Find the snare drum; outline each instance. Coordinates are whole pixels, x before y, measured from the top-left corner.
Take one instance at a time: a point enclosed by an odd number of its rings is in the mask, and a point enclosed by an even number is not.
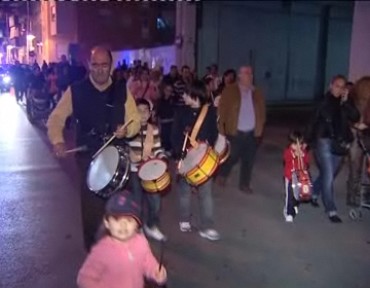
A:
[[[194,186],[198,186],[204,183],[212,177],[218,166],[219,159],[217,154],[211,147],[204,143],[199,143],[198,148],[192,148],[188,151],[186,156],[183,161],[179,169],[179,173],[183,175],[189,184]]]
[[[220,134],[219,134],[215,144],[214,146],[214,150],[216,151],[219,156],[219,164],[223,164],[228,158],[230,155],[230,144],[229,142],[224,135]]]
[[[87,183],[88,187],[91,191],[104,198],[109,198],[112,194],[116,192],[123,187],[127,182],[129,177],[129,173],[130,163],[126,153],[123,148],[114,146],[108,146],[99,154],[94,158],[90,164],[87,174]]]
[[[166,162],[160,159],[152,159],[143,163],[140,167],[138,171],[138,176],[141,180],[141,183],[144,190],[151,193],[155,193],[163,191],[170,185],[171,181],[170,175],[168,171]]]

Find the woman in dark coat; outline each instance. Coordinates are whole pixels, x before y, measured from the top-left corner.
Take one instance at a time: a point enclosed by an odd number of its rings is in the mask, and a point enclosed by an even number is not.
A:
[[[348,154],[348,150],[353,138],[351,127],[352,123],[359,122],[360,114],[352,102],[348,101],[348,95],[345,91],[347,81],[345,77],[341,75],[336,75],[331,81],[329,91],[325,94],[324,99],[316,110],[310,128],[308,135],[308,142],[312,145],[314,154],[319,170],[319,174],[314,182],[313,187],[312,206],[319,207],[318,198],[321,193],[323,204],[331,222],[336,223],[342,222],[340,218],[337,214],[337,209],[335,204],[333,183],[339,167],[344,156]]]

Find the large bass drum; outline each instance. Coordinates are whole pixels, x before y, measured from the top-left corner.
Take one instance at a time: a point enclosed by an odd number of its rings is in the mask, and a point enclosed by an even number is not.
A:
[[[123,148],[114,146],[108,146],[99,154],[94,158],[90,164],[87,175],[87,182],[88,188],[99,196],[104,198],[108,198],[127,184],[129,177],[130,162],[127,153]]]
[[[183,175],[187,182],[191,185],[196,187],[204,183],[210,179],[213,175],[218,167],[219,161],[218,154],[209,146],[205,143],[199,143],[198,148],[192,148],[188,151],[186,156],[183,160],[182,164],[179,169],[179,174]]]

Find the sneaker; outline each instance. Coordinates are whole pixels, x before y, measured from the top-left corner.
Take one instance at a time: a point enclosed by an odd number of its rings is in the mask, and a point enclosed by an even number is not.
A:
[[[319,204],[317,199],[313,198],[311,200],[311,205],[316,208],[319,207]]]
[[[329,220],[333,223],[342,223],[342,222],[341,218],[337,215],[331,215],[333,216],[329,216]]]
[[[288,215],[285,217],[285,221],[291,223],[293,222],[293,216],[292,215]]]
[[[216,241],[220,239],[220,235],[216,230],[212,229],[205,229],[207,230],[203,230],[199,231],[199,235],[203,238],[207,239],[211,241]]]
[[[160,231],[158,227],[154,226],[151,228],[145,225],[144,228],[145,234],[149,237],[155,239],[153,240],[162,241],[166,241],[167,239],[165,235]]]
[[[190,222],[181,222],[179,223],[180,229],[180,231],[183,232],[191,232],[191,226]]]
[[[243,193],[246,194],[253,194],[253,189],[247,186],[240,186],[239,190]]]

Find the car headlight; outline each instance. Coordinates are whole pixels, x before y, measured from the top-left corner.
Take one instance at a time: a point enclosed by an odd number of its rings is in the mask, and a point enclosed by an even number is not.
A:
[[[7,75],[3,77],[3,81],[5,84],[9,84],[11,81],[11,77]]]

